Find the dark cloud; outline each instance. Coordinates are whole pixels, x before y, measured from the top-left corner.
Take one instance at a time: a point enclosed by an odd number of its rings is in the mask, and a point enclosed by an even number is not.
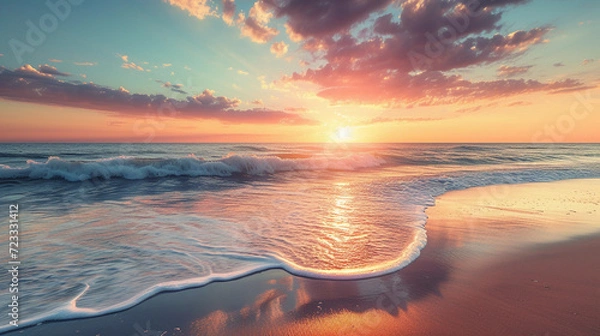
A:
[[[71,76],[69,75],[71,74],[59,71],[58,71],[56,67],[45,64],[46,65],[40,65],[38,66],[38,70],[43,73],[55,76],[61,76],[66,77]]]
[[[290,1],[280,2],[273,0],[267,2],[275,11],[276,15],[288,17],[288,24],[294,32],[305,37],[302,47],[310,53],[320,66],[284,77],[281,81],[308,81],[319,85],[323,88],[317,95],[338,102],[428,105],[442,104],[488,98],[495,98],[536,91],[559,92],[563,90],[577,90],[585,88],[584,84],[572,79],[547,83],[534,80],[507,79],[484,81],[472,81],[448,72],[471,67],[488,65],[501,61],[511,60],[525,53],[534,45],[545,43],[552,27],[545,26],[504,34],[496,33],[502,26],[501,21],[505,7],[529,2],[525,0],[443,0],[407,0],[400,2],[401,8],[399,16],[388,13],[377,16],[371,27],[356,34],[346,29],[367,16],[357,16],[351,21],[336,21],[337,14],[329,11],[347,3],[343,1]],[[371,14],[389,3],[384,1],[358,1],[351,1],[348,9],[351,13],[356,7]],[[526,72],[528,67],[500,67],[499,75],[509,77]],[[320,18],[332,18],[322,22]]]
[[[489,81],[470,81],[458,75],[448,75],[438,71],[428,71],[415,75],[402,73],[390,74],[382,79],[380,74],[370,74],[365,72],[359,77],[352,71],[345,73],[338,68],[327,67],[317,70],[310,70],[301,75],[297,74],[284,80],[306,80],[320,84],[326,88],[319,92],[319,96],[336,102],[373,103],[386,103],[390,105],[397,105],[402,103],[426,106],[444,104],[472,102],[480,99],[499,98],[526,93],[543,91],[555,93],[565,90],[581,90],[589,87],[573,79],[544,83],[535,80],[513,79],[505,79]],[[343,81],[344,85],[332,85],[338,80]]]
[[[277,17],[286,17],[289,26],[293,33],[305,37],[320,37],[329,36],[341,31],[346,30],[356,23],[365,19],[373,12],[384,8],[394,0],[347,0],[343,1],[337,0],[261,0],[265,5],[274,12]]]
[[[234,0],[224,0],[222,1],[223,9],[223,13],[222,17],[225,22],[229,25],[233,25],[233,20],[235,13],[236,8]]]
[[[461,108],[454,111],[457,113],[461,113],[461,114],[477,112],[484,109],[496,106],[499,104],[497,102],[494,102],[490,103],[481,105],[473,106],[474,107]]]
[[[561,67],[566,66],[561,62],[556,62],[558,63],[554,63],[553,66],[556,67]]]
[[[184,118],[213,119],[228,123],[283,124],[314,124],[314,121],[306,119],[299,115],[276,110],[260,109],[241,110],[237,108],[240,103],[239,99],[215,95],[213,90],[205,90],[196,96],[189,96],[183,100],[179,100],[160,95],[139,94],[131,93],[122,87],[114,89],[97,85],[92,83],[70,82],[62,81],[49,74],[42,73],[29,65],[25,65],[13,71],[0,67],[0,97],[11,100],[43,104],[66,106],[107,111],[115,114],[128,115],[144,115],[150,112],[159,112],[165,116]]]
[[[171,91],[182,94],[187,94],[187,92],[183,90],[173,87],[172,89],[171,87]]]
[[[161,86],[165,88],[169,89],[174,92],[182,94],[187,94],[187,92],[183,90],[182,89],[183,85],[181,84],[173,84],[167,81],[166,82],[161,80],[156,80],[156,82],[162,84]]]

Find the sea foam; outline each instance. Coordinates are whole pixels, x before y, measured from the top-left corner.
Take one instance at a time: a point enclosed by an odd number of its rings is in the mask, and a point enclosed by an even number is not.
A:
[[[353,154],[339,157],[315,156],[307,158],[285,159],[275,156],[229,155],[217,160],[207,160],[191,155],[187,157],[164,159],[152,159],[129,157],[118,157],[89,161],[75,161],[65,160],[55,156],[50,157],[44,163],[28,159],[26,167],[18,168],[0,164],[0,179],[63,179],[69,181],[82,181],[97,178],[105,179],[116,178],[122,178],[132,180],[171,176],[229,176],[237,174],[254,175],[262,175],[288,171],[309,170],[352,170],[380,166],[386,161],[371,154]]]

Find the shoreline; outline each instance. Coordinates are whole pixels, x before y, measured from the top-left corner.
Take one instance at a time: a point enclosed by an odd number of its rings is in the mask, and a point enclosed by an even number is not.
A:
[[[527,287],[522,282],[514,283],[515,277],[502,278],[505,274],[493,268],[529,270],[549,254],[587,256],[586,261],[600,261],[600,230],[586,230],[572,227],[573,222],[589,220],[584,212],[540,213],[537,208],[546,209],[555,203],[545,204],[513,204],[515,199],[537,192],[556,193],[571,197],[567,190],[578,192],[583,187],[599,190],[600,180],[566,180],[560,181],[501,186],[503,193],[491,192],[500,186],[479,187],[446,193],[436,199],[436,205],[427,209],[427,226],[428,242],[418,258],[406,267],[386,275],[357,280],[324,280],[292,275],[281,269],[257,271],[233,280],[215,281],[200,287],[157,293],[126,310],[94,317],[48,322],[6,333],[6,335],[131,335],[142,330],[161,330],[157,335],[225,335],[229,333],[260,334],[266,331],[303,335],[320,334],[342,335],[344,331],[361,335],[402,333],[409,335],[429,330],[426,334],[440,335],[451,330],[465,334],[462,323],[447,325],[447,321],[471,321],[478,318],[466,313],[490,296],[477,297],[493,288],[506,286]],[[519,237],[518,241],[488,235],[508,232]],[[548,260],[539,272],[556,269],[556,261]],[[448,304],[461,307],[458,313],[444,306]],[[427,315],[436,315],[437,324],[427,320]],[[574,261],[571,275],[581,271]],[[540,279],[527,285],[548,283]],[[543,320],[530,314],[532,319],[542,324]],[[575,328],[568,331],[575,336],[579,331]],[[600,299],[600,291],[596,290],[593,297]],[[489,330],[478,324],[477,330]],[[477,239],[486,237],[485,245]],[[473,299],[465,305],[465,297]],[[473,217],[465,221],[466,213]],[[555,221],[567,225],[552,225]],[[492,197],[481,197],[482,192]],[[498,224],[512,222],[511,226]],[[499,282],[492,281],[500,278],[505,280]],[[570,283],[564,279],[558,283]]]

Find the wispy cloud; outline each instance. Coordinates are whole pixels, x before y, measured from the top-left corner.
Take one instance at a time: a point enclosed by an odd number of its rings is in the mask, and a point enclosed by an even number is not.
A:
[[[95,66],[99,63],[95,62],[74,62],[75,65],[80,66]]]
[[[511,77],[524,74],[528,72],[531,67],[533,67],[532,65],[526,66],[513,66],[501,65],[497,70],[497,75],[500,77]]]
[[[165,88],[169,89],[174,92],[182,94],[187,94],[187,92],[183,90],[182,89],[184,85],[182,84],[173,84],[168,81],[156,80],[157,83],[161,83],[162,84],[161,86]]]
[[[129,59],[128,55],[123,55],[117,54],[117,55],[123,62],[124,63],[120,66],[123,68],[127,69],[131,69],[139,71],[144,71],[144,69],[140,66],[134,63],[135,62],[130,62]]]

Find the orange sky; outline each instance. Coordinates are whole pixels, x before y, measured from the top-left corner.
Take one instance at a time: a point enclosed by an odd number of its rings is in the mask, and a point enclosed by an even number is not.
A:
[[[35,18],[54,12],[46,6],[14,1],[0,15],[6,42],[0,44],[0,142],[600,142],[599,88],[600,48],[596,42],[600,1],[582,0],[580,6],[534,0],[495,0],[470,8],[458,0],[443,2],[430,0],[350,2],[283,2],[265,0],[216,2],[152,1],[140,6],[109,0],[102,4],[90,2],[69,6],[69,12],[55,29],[44,33]]]

